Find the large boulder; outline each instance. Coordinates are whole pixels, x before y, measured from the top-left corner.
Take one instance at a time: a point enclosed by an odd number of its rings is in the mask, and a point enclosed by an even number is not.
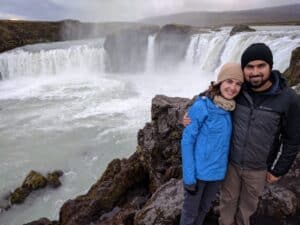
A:
[[[169,225],[176,224],[179,220],[181,212],[183,200],[183,189],[182,180],[172,179],[157,189],[157,190],[148,201],[144,207],[136,215],[134,221],[134,225]]]
[[[181,178],[181,152],[180,145],[181,135],[183,128],[181,121],[184,113],[187,107],[191,102],[189,99],[179,98],[172,98],[158,94],[152,101],[151,115],[152,121],[151,123],[147,123],[143,129],[138,132],[138,148],[140,151],[142,162],[149,174],[149,189],[151,193],[154,193],[158,187],[172,178]]]
[[[10,200],[11,204],[19,204],[24,202],[24,201],[32,191],[42,188],[44,188],[47,184],[47,180],[43,175],[38,172],[34,171],[31,171],[26,177],[24,181],[23,182],[22,186],[17,188],[12,194],[11,192]]]
[[[230,36],[232,36],[238,33],[243,32],[252,32],[256,31],[256,30],[246,25],[244,25],[240,24],[242,25],[237,25],[233,27],[230,33]]]
[[[163,69],[163,70],[167,69],[172,68],[179,63],[182,62],[185,57],[188,46],[190,42],[191,35],[199,32],[199,29],[190,26],[182,25],[169,24],[161,28],[157,35],[155,39],[155,47],[154,51],[155,59],[155,68],[158,69]]]
[[[45,218],[40,218],[39,220],[30,222],[31,223],[22,224],[25,225],[59,225],[58,221],[50,221],[49,219]]]
[[[107,72],[118,73],[133,73],[144,72],[146,67],[146,58],[148,50],[148,40],[149,36],[159,31],[159,26],[142,26],[135,28],[125,29],[107,36],[104,45],[107,55],[105,65],[105,69]]]
[[[300,82],[300,47],[297,47],[297,48],[293,50],[291,57],[290,64],[287,70],[283,73],[288,80],[289,84],[289,85],[293,86],[299,84]]]
[[[296,194],[289,190],[285,187],[281,187],[280,185],[267,185],[264,190],[264,192],[258,209],[259,213],[269,216],[280,217],[284,218],[288,216],[292,216],[296,213],[297,209],[297,199]]]
[[[148,176],[141,163],[140,163],[136,154],[135,154],[128,159],[119,160],[119,159],[114,160],[110,163],[102,176],[90,189],[87,194],[77,197],[76,199],[67,201],[62,207],[60,211],[60,218],[59,220],[61,225],[75,225],[90,224],[99,220],[101,216],[110,212],[116,207],[122,208],[122,206],[132,199],[132,196],[142,196],[146,194],[145,187],[147,188]]]
[[[63,174],[63,172],[59,170],[58,170],[51,173],[48,173],[47,178],[45,177],[40,173],[36,171],[30,171],[29,173],[24,180],[21,186],[21,187],[16,188],[15,191],[10,194],[9,200],[10,204],[20,204],[24,202],[31,192],[39,189],[44,188],[48,185],[51,187],[55,188],[60,187],[61,183],[59,179]],[[10,207],[5,207],[6,211]],[[0,208],[2,208],[1,206],[0,204]]]

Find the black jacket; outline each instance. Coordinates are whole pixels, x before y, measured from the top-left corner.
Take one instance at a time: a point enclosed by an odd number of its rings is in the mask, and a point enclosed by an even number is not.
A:
[[[233,130],[231,146],[230,161],[242,168],[249,169],[268,169],[274,176],[280,176],[287,173],[298,152],[300,144],[300,97],[291,88],[287,86],[286,81],[278,71],[272,71],[271,78],[273,83],[271,88],[265,92],[255,93],[245,85],[236,100],[237,105],[236,109],[233,113]]]

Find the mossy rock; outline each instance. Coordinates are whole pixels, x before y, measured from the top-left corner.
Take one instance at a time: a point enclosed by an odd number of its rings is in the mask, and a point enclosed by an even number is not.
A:
[[[42,188],[44,188],[47,184],[47,179],[41,174],[35,171],[31,171],[27,176],[24,181],[22,185],[23,188],[26,188],[30,190],[36,190]]]
[[[26,188],[20,187],[18,188],[11,194],[10,199],[11,204],[20,204],[24,202],[24,201],[30,193],[30,190]]]
[[[63,172],[59,170],[55,171],[51,173],[48,173],[47,176],[47,181],[48,185],[54,188],[59,188],[57,187],[61,186],[61,181],[60,183],[59,176],[60,178],[63,174]]]

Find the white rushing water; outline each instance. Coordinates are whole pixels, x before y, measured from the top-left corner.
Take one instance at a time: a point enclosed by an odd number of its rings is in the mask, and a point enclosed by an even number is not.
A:
[[[0,84],[0,198],[19,186],[31,169],[45,173],[57,169],[63,170],[62,185],[57,191],[49,188],[31,193],[23,205],[15,205],[8,211],[0,214],[0,225],[19,225],[43,217],[57,219],[60,206],[63,202],[80,194],[84,194],[99,177],[111,160],[118,157],[127,157],[135,151],[137,130],[150,120],[151,99],[157,94],[164,94],[169,96],[192,97],[205,89],[214,76],[213,72],[220,64],[230,60],[238,61],[243,49],[253,42],[264,41],[273,49],[275,66],[282,71],[288,66],[292,49],[300,45],[300,28],[272,27],[258,27],[259,31],[254,33],[243,33],[229,37],[230,28],[225,28],[220,31],[214,31],[193,36],[184,61],[173,71],[154,73],[154,54],[155,36],[149,36],[148,53],[145,74],[122,74],[118,75],[105,73],[104,64],[106,54],[103,47],[103,40],[94,40],[31,45],[0,54],[0,71],[5,79]]]
[[[224,28],[220,31],[213,31],[210,33],[203,33],[193,36],[188,49],[186,57],[186,62],[194,65],[198,65],[205,70],[213,71],[222,64],[231,61],[240,62],[240,58],[242,53],[250,44],[258,42],[264,42],[271,48],[274,58],[274,69],[279,69],[282,73],[288,67],[290,60],[292,50],[299,46],[300,46],[300,30],[299,26],[278,27],[253,27],[258,31],[254,32],[245,32],[230,36],[229,35],[231,28]]]

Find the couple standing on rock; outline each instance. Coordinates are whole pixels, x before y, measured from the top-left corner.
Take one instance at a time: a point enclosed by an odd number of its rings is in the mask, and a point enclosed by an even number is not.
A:
[[[250,217],[256,210],[259,197],[262,193],[266,182],[272,183],[278,181],[280,177],[287,173],[293,162],[298,152],[300,144],[300,100],[298,95],[289,87],[279,71],[272,70],[273,62],[273,56],[269,47],[262,43],[256,43],[249,46],[243,53],[241,59],[241,65],[234,63],[227,63],[222,66],[217,78],[217,82],[211,84],[208,90],[201,94],[193,104],[184,118],[184,130],[181,144],[182,152],[184,195],[184,201],[180,225],[202,225],[206,215],[220,187],[220,210],[219,225],[250,225]]]

